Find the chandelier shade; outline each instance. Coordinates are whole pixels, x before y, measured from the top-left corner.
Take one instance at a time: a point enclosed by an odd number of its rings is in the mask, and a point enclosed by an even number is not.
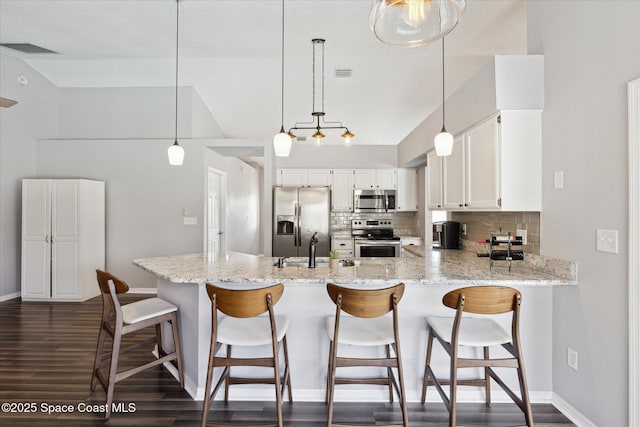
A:
[[[370,27],[377,39],[388,45],[400,47],[413,47],[425,45],[445,36],[451,32],[461,20],[466,8],[466,0],[375,0],[370,12]]]

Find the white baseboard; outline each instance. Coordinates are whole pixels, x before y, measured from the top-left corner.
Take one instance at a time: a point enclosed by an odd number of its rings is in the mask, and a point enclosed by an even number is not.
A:
[[[551,403],[561,412],[574,423],[578,427],[597,427],[597,425],[590,420],[571,405],[554,392],[553,394]]]
[[[9,294],[2,296],[0,296],[0,302],[1,302],[17,298],[21,296],[21,293],[19,292],[14,292],[16,293]]]

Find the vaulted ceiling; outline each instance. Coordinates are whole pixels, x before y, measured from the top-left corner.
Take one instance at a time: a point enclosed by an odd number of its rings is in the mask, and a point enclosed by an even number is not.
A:
[[[310,121],[312,108],[312,38],[325,38],[325,120],[343,122],[357,135],[354,144],[397,144],[441,103],[441,42],[417,48],[393,48],[378,42],[369,29],[368,16],[373,0],[285,0],[285,128],[299,121]],[[55,54],[25,54],[0,46],[0,53],[23,59],[59,87],[165,87],[175,85],[176,3],[170,0],[0,0],[0,43],[31,43],[59,53]],[[281,18],[282,4],[280,0],[180,0],[180,86],[194,86],[227,137],[270,140],[280,127],[281,53]],[[494,54],[526,54],[526,2],[522,0],[467,0],[467,9],[462,21],[446,40],[446,92],[448,97]],[[335,77],[335,69],[352,69],[352,77]],[[337,132],[326,138],[328,144],[341,142]]]

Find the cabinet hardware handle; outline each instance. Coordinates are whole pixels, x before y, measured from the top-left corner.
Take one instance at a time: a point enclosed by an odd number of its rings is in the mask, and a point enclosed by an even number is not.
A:
[[[463,207],[463,204],[459,204],[459,207]]]

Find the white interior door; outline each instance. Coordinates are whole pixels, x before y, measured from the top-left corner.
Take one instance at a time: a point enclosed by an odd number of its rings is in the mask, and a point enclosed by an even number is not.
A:
[[[207,226],[206,239],[207,243],[206,248],[208,255],[214,255],[220,253],[226,250],[226,244],[225,233],[226,223],[224,214],[226,201],[225,190],[225,183],[226,175],[212,168],[208,168],[207,195]]]

